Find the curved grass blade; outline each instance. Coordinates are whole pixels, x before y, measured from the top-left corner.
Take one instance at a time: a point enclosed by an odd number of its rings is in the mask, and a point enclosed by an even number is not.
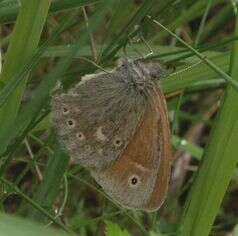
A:
[[[238,98],[238,92],[229,84],[226,89],[226,90],[220,110],[211,132],[209,142],[206,148],[202,163],[197,174],[188,198],[186,202],[186,207],[184,211],[180,226],[180,235],[185,236],[201,236],[199,235],[207,236],[211,230],[212,225],[219,210],[219,208],[225,193],[236,168],[238,161],[238,147],[237,143],[238,137],[238,108],[237,104]],[[234,80],[238,81],[238,73],[237,69],[238,57],[238,41],[235,41],[233,47],[231,59],[231,75]],[[238,14],[236,17],[236,23],[235,34],[238,35]]]
[[[74,235],[74,233],[64,225],[64,224],[57,220],[50,214],[44,209],[36,203],[30,198],[26,195],[16,186],[7,180],[1,177],[0,178],[0,182],[4,183],[7,186],[11,189],[16,193],[20,195],[24,200],[33,206],[57,225],[61,227],[64,230],[72,235]]]
[[[58,64],[53,71],[44,78],[39,86],[36,91],[31,101],[23,110],[19,115],[14,125],[9,129],[9,133],[0,135],[2,141],[0,144],[0,155],[4,155],[4,153],[10,142],[18,137],[24,138],[22,134],[26,134],[26,131],[37,118],[40,112],[47,102],[50,96],[50,92],[54,87],[57,81],[61,79],[63,74],[67,69],[70,65],[79,47],[79,44],[76,44],[71,50],[66,57],[61,59]],[[0,169],[0,175],[3,174],[6,165],[4,164],[6,161],[2,163],[2,167]],[[21,141],[17,139],[18,145]],[[17,147],[16,143],[14,146]]]
[[[56,0],[52,2],[49,11],[52,15],[61,11],[64,11],[76,8],[80,8],[80,7],[96,3],[100,1],[100,0]],[[18,13],[19,9],[19,0],[7,0],[9,1],[0,4],[0,24],[5,24],[9,23],[14,22]]]
[[[162,28],[174,37],[181,43],[194,53],[194,55],[195,55],[203,61],[211,68],[216,72],[223,78],[228,82],[237,90],[238,90],[238,82],[231,77],[226,73],[223,71],[216,65],[203,55],[200,53],[195,49],[184,41],[171,31],[157,21],[153,19],[149,16],[148,17],[149,19],[156,24]]]
[[[33,1],[23,0],[19,3],[21,3],[21,9],[18,16],[17,21],[15,25],[12,37],[6,53],[1,76],[1,80],[5,85],[1,92],[5,92],[9,84],[14,83],[15,77],[28,60],[31,58],[35,51],[39,42],[42,30],[45,23],[49,8],[51,0]],[[9,128],[13,124],[20,106],[21,100],[26,84],[28,77],[28,73],[23,73],[21,80],[19,80],[18,86],[14,88],[14,91],[9,92],[7,97],[0,97],[0,102],[3,104],[0,107],[0,134],[9,132]]]
[[[69,157],[61,147],[58,143],[54,149],[55,150],[54,154],[50,157],[45,170],[44,171],[43,181],[42,182],[34,195],[33,200],[42,207],[49,212],[53,211],[52,207],[54,203],[54,201],[57,196],[58,195],[61,184],[63,177],[63,175],[68,165],[70,159]],[[31,209],[30,213],[30,217],[38,221],[38,222],[42,222],[47,223],[48,218],[36,209]]]
[[[14,77],[4,86],[2,90],[0,90],[0,109],[7,101],[7,100],[11,94],[15,91],[16,87],[20,84],[22,80],[24,80],[25,76],[31,72],[37,65],[40,60],[40,58],[49,46],[50,45],[56,40],[63,31],[71,25],[75,16],[74,15],[69,18],[68,16],[64,18],[65,19],[61,21],[64,23],[59,25],[59,26],[51,35],[36,51],[28,61]]]
[[[51,228],[46,229],[45,226],[33,222],[29,222],[29,220],[19,218],[19,217],[9,215],[1,213],[0,216],[0,227],[1,235],[4,236],[8,235],[29,236],[33,236],[31,235],[38,236],[43,236],[41,235],[48,236],[68,236],[70,235],[66,232],[62,230],[58,230]]]
[[[131,33],[132,30],[134,26],[140,22],[148,13],[154,5],[157,2],[154,0],[150,1],[145,1],[128,22],[126,25],[117,36],[118,37],[113,38],[112,42],[107,46],[103,52],[102,57],[102,61],[105,61],[114,56],[117,52],[128,40],[128,34]]]

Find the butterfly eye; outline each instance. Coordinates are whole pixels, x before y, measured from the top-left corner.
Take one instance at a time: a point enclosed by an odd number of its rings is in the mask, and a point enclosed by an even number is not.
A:
[[[138,176],[136,175],[134,175],[130,177],[128,183],[129,181],[129,185],[132,187],[136,187],[140,182],[140,180]]]
[[[69,128],[74,128],[75,126],[75,121],[72,119],[68,119],[70,120],[66,120],[68,121],[66,122]]]
[[[62,113],[65,115],[69,113],[69,109],[67,107],[63,107],[62,109]]]
[[[81,141],[85,139],[85,137],[83,133],[82,132],[78,132],[76,135],[77,138]]]
[[[122,140],[121,139],[117,137],[118,138],[115,138],[113,142],[114,146],[119,147],[122,145]]]

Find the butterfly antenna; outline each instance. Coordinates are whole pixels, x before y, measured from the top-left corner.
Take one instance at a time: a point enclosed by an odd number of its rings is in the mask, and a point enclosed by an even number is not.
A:
[[[151,47],[147,41],[145,39],[143,35],[139,36],[141,37],[141,39],[149,51],[150,52],[143,57],[145,59],[153,55],[153,51]]]
[[[134,47],[132,38],[129,36],[128,35],[129,40],[129,44],[135,53],[139,55],[140,58],[143,58],[144,57],[143,54],[142,54]]]
[[[97,68],[106,73],[111,73],[111,71],[108,71],[103,68],[92,60],[89,59],[85,57],[77,57],[80,59],[90,63],[96,67]]]
[[[179,74],[187,71],[193,68],[194,67],[195,67],[203,62],[202,60],[200,61],[199,61],[193,64],[192,65],[185,68],[179,71],[169,74],[167,77],[171,77]]]
[[[141,30],[138,29],[140,29],[140,25],[136,25],[135,28],[136,31],[137,29],[138,33],[138,41],[142,41],[145,45],[149,52],[145,55],[142,55],[142,58],[145,59],[153,55],[153,51],[151,47],[147,41],[146,40],[144,36],[143,35]]]

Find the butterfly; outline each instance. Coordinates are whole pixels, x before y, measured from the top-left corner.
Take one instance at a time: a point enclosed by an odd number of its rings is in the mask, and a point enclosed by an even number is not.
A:
[[[61,89],[56,90],[52,96],[52,105],[53,123],[60,141],[66,148],[73,161],[89,169],[91,174],[96,181],[113,200],[126,208],[150,211],[155,211],[161,206],[165,199],[167,192],[171,168],[171,157],[170,132],[165,99],[158,82],[162,75],[162,70],[159,62],[138,59],[132,61],[125,59],[110,73],[104,72],[84,76],[78,84],[66,92]]]

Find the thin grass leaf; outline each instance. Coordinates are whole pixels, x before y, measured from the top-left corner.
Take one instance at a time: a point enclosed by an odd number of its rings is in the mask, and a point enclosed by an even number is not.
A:
[[[49,212],[53,213],[53,211],[52,207],[55,200],[55,199],[59,193],[59,189],[62,183],[62,181],[64,174],[69,162],[69,156],[65,152],[60,146],[61,145],[57,145],[55,148],[55,153],[51,156],[44,172],[43,180],[33,198],[34,201],[41,206],[46,210]],[[31,218],[32,218],[38,221],[38,222],[42,222],[46,223],[48,219],[42,213],[35,209],[32,211],[31,209],[30,214]]]
[[[27,75],[32,69],[36,67],[40,59],[40,56],[51,43],[55,41],[64,30],[71,24],[73,19],[74,19],[74,14],[73,16],[68,18],[61,24],[59,26],[52,34],[50,38],[33,54],[32,58],[30,58],[29,62],[20,69],[19,73],[17,73],[15,77],[9,81],[7,85],[1,90],[0,95],[0,107],[2,106],[6,106],[8,99],[15,91],[15,90],[20,83],[25,79],[25,75]],[[0,153],[4,152],[11,137],[12,132],[17,129],[10,127],[15,125],[11,124],[10,123],[8,128],[4,127],[2,127],[0,134],[0,139],[5,141],[0,143]],[[67,52],[70,53],[70,51]]]
[[[207,22],[207,23],[204,28],[204,30],[201,35],[201,42],[204,42],[210,35],[214,34],[218,31],[223,28],[223,27],[231,18],[235,18],[235,15],[232,6],[231,2],[228,2],[216,15],[216,17],[211,18],[211,20]]]
[[[10,141],[16,139],[15,143],[11,147],[12,151],[6,150],[12,154],[16,148],[16,147],[24,138],[27,132],[32,126],[32,125],[37,118],[39,114],[43,107],[47,104],[47,100],[49,99],[50,93],[54,87],[57,81],[61,79],[63,74],[67,69],[70,65],[73,59],[75,54],[76,54],[80,44],[76,44],[71,50],[66,57],[61,59],[56,67],[50,74],[45,77],[35,93],[35,95],[27,106],[22,111],[17,118],[16,122],[9,130],[9,134],[4,134],[3,138],[4,142],[0,143],[0,151],[4,152],[8,146]],[[2,167],[0,169],[0,176],[2,175],[7,165],[3,163],[8,162],[12,155],[10,155],[7,160],[2,163]],[[3,153],[2,153],[0,154],[5,155]]]
[[[59,226],[64,230],[72,235],[74,235],[71,231],[71,230],[66,227],[66,226],[56,219],[50,214],[26,195],[13,184],[7,180],[1,177],[0,178],[0,182],[1,182],[11,189],[16,193],[21,196],[24,200],[30,204],[35,208],[37,209],[43,214],[47,217],[53,222]]]
[[[14,32],[11,38],[10,44],[8,48],[3,66],[3,70],[1,75],[1,79],[4,84],[6,84],[14,78],[17,73],[21,70],[22,66],[31,58],[35,51],[39,42],[41,33],[47,16],[51,0],[44,0],[40,1],[30,0],[22,0],[21,3],[22,7],[19,13],[17,21],[15,25]],[[9,127],[13,124],[19,108],[21,100],[25,87],[28,75],[24,74],[22,81],[20,82],[18,86],[5,103],[3,107],[0,108],[0,133],[4,133],[8,131]]]
[[[202,148],[197,146],[193,144],[188,142],[187,140],[179,138],[178,136],[173,135],[172,137],[172,141],[171,141],[174,147],[178,149],[183,150],[188,153],[194,157],[198,160],[202,160],[201,159],[203,155],[203,151],[204,152]]]
[[[198,32],[196,37],[194,45],[195,47],[199,44],[202,32],[203,32],[206,20],[208,16],[209,11],[211,7],[213,0],[208,0],[206,8],[202,18],[201,22],[199,26]]]
[[[19,85],[32,70],[37,66],[39,61],[40,61],[40,58],[49,46],[51,44],[55,41],[64,30],[70,26],[73,21],[72,20],[74,19],[74,15],[69,18],[70,17],[66,17],[65,21],[62,21],[63,23],[59,25],[59,26],[43,44],[38,48],[28,60],[25,65],[23,65],[21,69],[17,72],[16,73],[0,91],[0,108],[6,104],[9,98],[15,91]],[[71,48],[69,48],[64,56],[66,56],[70,52]]]
[[[216,72],[223,78],[231,84],[234,88],[238,90],[238,83],[237,81],[232,79],[230,76],[223,71],[216,65],[208,59],[202,54],[200,53],[195,49],[184,41],[171,31],[169,30],[157,21],[150,18],[152,17],[148,16],[148,18],[152,20],[152,21],[158,25],[173,36],[181,43],[194,53],[194,55],[195,55],[203,61],[211,68]]]
[[[190,21],[198,17],[203,14],[205,8],[207,3],[207,0],[201,0],[197,1],[191,1],[194,3],[188,8],[183,10],[186,11],[186,14],[181,14],[165,27],[169,28],[172,32],[173,31]],[[153,42],[161,40],[164,37],[168,35],[168,32],[164,31],[160,32],[159,32],[154,36],[153,41]],[[212,6],[214,6],[218,3],[224,1],[222,0],[214,0],[212,4]]]
[[[28,132],[38,123],[37,119],[40,113],[44,108],[48,108],[48,102],[50,98],[50,94],[55,85],[56,82],[63,79],[63,75],[66,71],[74,59],[78,52],[79,47],[83,44],[86,39],[87,35],[81,37],[79,41],[71,47],[66,56],[61,59],[53,71],[44,78],[43,78],[41,83],[35,92],[33,97],[29,104],[27,104],[17,118],[16,123],[14,128],[10,130],[10,138],[6,144],[5,142],[6,147],[8,145],[10,140],[14,143],[10,145],[5,155],[7,155],[6,159],[4,160],[1,168],[0,169],[0,174],[3,174],[11,160],[16,149],[22,141]],[[57,196],[61,183],[61,179],[63,178],[69,159],[62,152],[62,150],[58,150],[55,155],[54,160],[50,159],[47,167],[44,174],[44,178],[34,198],[37,204],[42,207],[48,210],[52,208],[52,204]],[[45,221],[45,218],[37,208],[33,212],[32,217],[41,221]],[[103,15],[100,11],[102,20],[107,11],[106,8]],[[49,113],[46,110],[45,115],[43,112],[42,117],[44,117]],[[94,27],[100,23],[99,19]]]
[[[63,11],[80,8],[80,7],[92,4],[99,2],[99,0],[53,0],[49,10],[50,13],[54,14]],[[19,0],[7,0],[9,1],[0,4],[0,24],[5,24],[9,23],[14,22],[17,16],[19,9],[20,5],[19,4]]]
[[[128,40],[129,39],[128,36],[131,32],[134,26],[139,23],[148,13],[154,5],[156,1],[154,0],[150,1],[145,1],[128,22],[126,25],[117,36],[118,37],[113,38],[112,42],[104,49],[102,56],[102,61],[104,61],[114,56],[117,52]]]
[[[199,64],[192,68],[193,69],[183,70],[185,68],[182,68],[182,72],[176,72],[168,75],[166,79],[162,79],[161,81],[161,85],[163,89],[166,93],[169,93],[180,90],[188,89],[194,86],[196,87],[196,86],[200,87],[204,86],[208,88],[210,85],[213,86],[218,86],[222,84],[224,85],[224,79],[219,77],[216,72],[205,64]],[[229,61],[230,53],[224,53],[224,54],[217,56],[216,56],[211,59],[213,63],[214,63],[225,72],[229,72]]]
[[[0,213],[0,231],[2,236],[12,235],[25,236],[33,236],[31,235],[38,236],[43,236],[41,235],[48,236],[68,236],[69,234],[64,231],[58,230],[51,228],[47,228],[46,229],[44,225],[37,224],[34,222],[29,222],[28,220]]]
[[[185,236],[191,235],[196,236],[201,236],[199,235],[208,236],[212,226],[227,188],[236,168],[238,160],[238,147],[237,143],[238,137],[238,108],[237,104],[238,98],[238,92],[230,85],[228,84],[221,108],[211,132],[209,142],[206,148],[202,163],[196,176],[186,203],[186,208],[184,211],[180,226],[180,235]],[[238,81],[238,72],[236,68],[238,61],[238,43],[236,40],[233,47],[231,59],[231,75],[234,80]],[[238,16],[236,16],[236,23],[235,34],[238,35]]]
[[[122,230],[118,225],[109,221],[106,221],[106,236],[116,236],[114,235],[121,236],[130,236],[130,235],[126,230]]]

